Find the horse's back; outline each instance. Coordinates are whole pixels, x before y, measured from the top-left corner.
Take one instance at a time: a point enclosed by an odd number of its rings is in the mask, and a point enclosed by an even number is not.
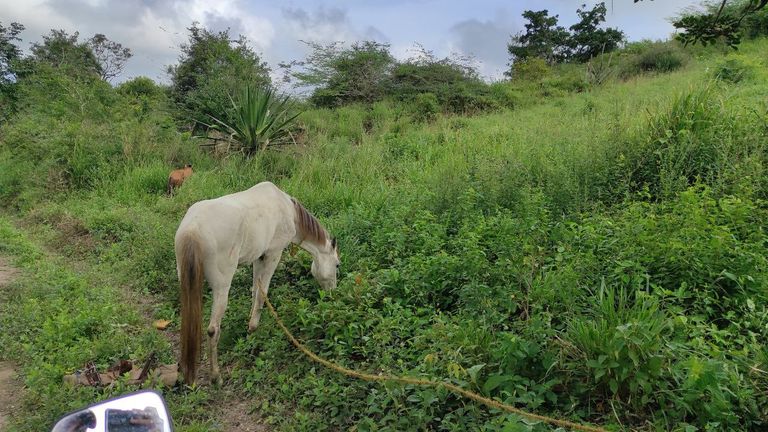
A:
[[[201,244],[205,255],[225,255],[242,262],[253,261],[270,248],[286,247],[295,233],[290,197],[270,182],[262,182],[249,189],[212,199],[200,201],[191,206],[182,220],[176,234],[176,247],[179,248],[181,240],[186,236],[194,236]]]

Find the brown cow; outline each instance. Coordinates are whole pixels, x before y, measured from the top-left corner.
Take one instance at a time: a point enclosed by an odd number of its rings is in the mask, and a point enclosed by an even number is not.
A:
[[[184,168],[175,170],[170,173],[168,180],[167,189],[167,194],[172,195],[174,189],[180,187],[182,184],[193,172],[191,164],[186,164]]]

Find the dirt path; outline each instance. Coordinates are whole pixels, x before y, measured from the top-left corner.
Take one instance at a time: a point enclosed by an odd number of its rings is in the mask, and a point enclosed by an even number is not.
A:
[[[8,362],[0,362],[0,431],[5,430],[9,420],[9,415],[16,407],[21,386],[17,381],[14,366]],[[12,281],[18,271],[9,265],[3,257],[0,257],[0,289]]]

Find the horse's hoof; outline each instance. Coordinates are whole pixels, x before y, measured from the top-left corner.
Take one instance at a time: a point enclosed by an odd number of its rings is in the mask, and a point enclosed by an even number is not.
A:
[[[259,324],[260,319],[259,318],[261,317],[249,321],[248,330],[249,333],[253,333],[257,328]]]
[[[216,387],[221,387],[223,383],[223,380],[220,374],[216,374],[216,375],[211,376],[211,384],[215,386]]]

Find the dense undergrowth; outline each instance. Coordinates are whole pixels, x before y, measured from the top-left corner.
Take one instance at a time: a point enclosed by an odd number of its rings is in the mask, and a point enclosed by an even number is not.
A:
[[[43,73],[23,86],[20,111],[0,128],[0,197],[6,212],[0,228],[0,253],[15,255],[32,274],[1,295],[0,312],[2,356],[21,362],[28,390],[24,417],[13,430],[37,430],[77,403],[109,396],[106,392],[60,387],[60,375],[92,359],[104,367],[123,355],[138,358],[157,348],[168,362],[174,354],[166,341],[143,329],[150,325],[121,299],[118,286],[158,299],[153,315],[178,322],[173,234],[188,205],[269,180],[303,201],[341,241],[342,264],[338,290],[321,293],[309,274],[309,255],[284,256],[269,293],[290,329],[321,355],[358,370],[439,378],[518,406],[557,417],[600,424],[615,430],[763,430],[768,424],[768,261],[768,184],[767,43],[758,39],[731,55],[701,51],[685,69],[661,75],[643,74],[598,87],[551,90],[545,82],[496,88],[526,102],[472,117],[420,113],[418,106],[389,103],[305,111],[299,144],[249,158],[213,156],[200,150],[195,139],[177,131],[160,97],[150,98]],[[242,267],[236,276],[219,350],[228,370],[225,386],[253,401],[255,415],[279,430],[547,430],[547,426],[504,415],[439,390],[356,382],[317,367],[296,353],[268,317],[252,336],[246,333],[250,301],[250,271]],[[179,430],[216,430],[216,389],[166,389]],[[168,170],[189,161],[196,171],[173,198],[164,195]],[[39,251],[45,248],[87,265],[83,273],[74,273]]]

